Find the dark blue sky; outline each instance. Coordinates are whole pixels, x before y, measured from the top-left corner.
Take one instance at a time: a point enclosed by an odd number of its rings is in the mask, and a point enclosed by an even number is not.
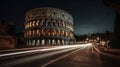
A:
[[[115,11],[112,7],[108,7],[104,6],[104,3],[103,5],[102,0],[0,0],[0,18],[2,19],[6,19],[11,21],[14,22],[17,27],[17,32],[25,30],[24,29],[24,25],[25,19],[24,21],[25,15],[25,13],[29,10],[34,8],[45,7],[54,7],[62,9],[67,11],[73,15],[74,21],[74,27],[75,31],[74,29],[75,34],[86,34],[100,32],[105,32],[107,30],[113,31],[114,21],[115,15]]]

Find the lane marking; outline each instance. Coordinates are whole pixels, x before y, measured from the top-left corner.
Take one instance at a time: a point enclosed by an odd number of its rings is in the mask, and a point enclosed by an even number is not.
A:
[[[57,48],[62,49],[60,48],[64,49],[62,48],[66,49],[64,48],[70,48],[65,50],[52,53],[45,54],[34,56],[30,58],[31,57],[24,59],[18,59],[18,61],[14,61],[10,63],[8,63],[1,65],[0,66],[10,66],[22,63],[35,60],[40,58],[44,58],[49,56],[52,55],[56,55],[62,52],[63,52],[75,49],[79,48],[80,48],[82,49],[81,50],[87,47],[89,47],[89,44],[80,44],[82,45],[78,44],[80,45],[71,45],[59,46],[55,48],[47,49],[43,49],[43,51],[47,51],[53,49],[51,50],[59,49]],[[68,56],[77,51],[75,51],[71,52],[71,53],[66,55],[66,56],[63,57],[66,57],[68,55]],[[53,59],[51,62],[55,62]],[[41,50],[40,48],[39,50]],[[33,50],[32,49],[32,51],[33,51]],[[38,51],[38,50],[37,49],[37,51]],[[62,59],[62,58],[61,57],[61,59]],[[58,60],[59,60],[59,59],[58,58]],[[56,59],[56,61],[57,61],[57,60]],[[79,49],[79,50],[80,50],[80,49]]]
[[[55,52],[57,51],[50,53],[42,54],[34,56],[29,57],[24,59],[20,59],[13,61],[12,61],[8,63],[1,64],[0,67],[3,66],[3,67],[7,66],[10,67],[8,66],[13,66],[19,64],[21,64],[27,62],[31,62],[38,59],[45,58],[49,56],[57,55],[58,54],[66,52],[71,50],[78,49],[76,48],[68,48],[70,49],[65,49]]]
[[[63,56],[56,59],[52,60],[51,61],[46,63],[42,65],[41,66],[41,67],[45,67],[49,65],[50,64],[54,63],[55,62],[68,56],[80,50],[86,49],[85,48],[85,47],[81,49],[76,48],[78,49],[74,51],[65,55],[63,55]]]

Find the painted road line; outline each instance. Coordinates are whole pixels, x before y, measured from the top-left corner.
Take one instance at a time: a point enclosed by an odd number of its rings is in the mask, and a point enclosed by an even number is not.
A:
[[[63,56],[56,59],[52,60],[49,62],[42,65],[41,66],[41,67],[45,67],[48,66],[48,65],[53,63],[57,61],[70,55],[80,50],[83,50],[85,47],[84,48],[76,50]]]

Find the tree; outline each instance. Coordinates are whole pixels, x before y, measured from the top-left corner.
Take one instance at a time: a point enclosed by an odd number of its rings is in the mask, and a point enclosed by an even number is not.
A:
[[[120,48],[120,44],[119,46],[120,42],[120,38],[119,40],[120,36],[120,29],[119,31],[120,27],[120,0],[103,0],[104,4],[107,6],[111,6],[116,9],[116,18],[114,24],[114,32],[113,37],[111,43],[111,47],[114,48]]]

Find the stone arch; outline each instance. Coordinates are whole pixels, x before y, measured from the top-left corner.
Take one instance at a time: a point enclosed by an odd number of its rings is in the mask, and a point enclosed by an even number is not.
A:
[[[68,41],[66,40],[65,39],[65,44],[68,45]]]
[[[46,27],[47,24],[46,19],[45,19],[43,23],[43,27]]]
[[[32,26],[32,22],[30,22],[30,28]]]
[[[30,39],[29,41],[29,46],[31,46],[31,42],[32,43]]]
[[[40,23],[40,27],[41,25],[42,27],[45,20],[43,18]]]
[[[35,30],[32,30],[32,36],[36,35],[35,34]]]
[[[39,33],[39,30],[36,30],[36,34],[39,35],[40,31]]]
[[[62,42],[63,46],[65,43],[65,41],[63,39]]]
[[[41,31],[41,35],[45,36],[43,35],[47,34],[45,33],[45,29],[42,28]]]
[[[61,34],[61,30],[59,29],[57,29],[57,36],[60,36]]]
[[[37,40],[36,45],[37,47],[40,43],[40,40]]]
[[[59,27],[61,27],[61,22],[59,20],[58,23]]]
[[[47,24],[49,28],[50,27],[53,26],[51,24],[51,20],[47,20]]]
[[[30,37],[32,35],[32,31],[30,29],[29,34]]]
[[[54,19],[52,22],[54,27],[56,27],[56,21]]]
[[[46,38],[45,41],[46,45],[49,45],[49,39]]]
[[[26,45],[29,46],[29,42],[30,41],[26,40]]]
[[[51,34],[50,29],[46,29],[46,31],[45,32],[47,36],[50,36]]]
[[[39,22],[41,21],[37,20],[36,22],[36,26],[39,26]]]
[[[52,41],[52,45],[55,45],[56,44],[56,40],[54,38]]]
[[[32,26],[34,27],[36,24],[35,25],[36,21],[33,21]]]
[[[57,45],[60,45],[61,44],[59,38],[57,41]]]
[[[41,41],[41,45],[45,45],[45,39],[42,39]]]
[[[35,46],[35,42],[37,41],[33,40],[32,41],[32,46]]]
[[[52,40],[48,39],[48,44],[51,45],[51,41]]]

